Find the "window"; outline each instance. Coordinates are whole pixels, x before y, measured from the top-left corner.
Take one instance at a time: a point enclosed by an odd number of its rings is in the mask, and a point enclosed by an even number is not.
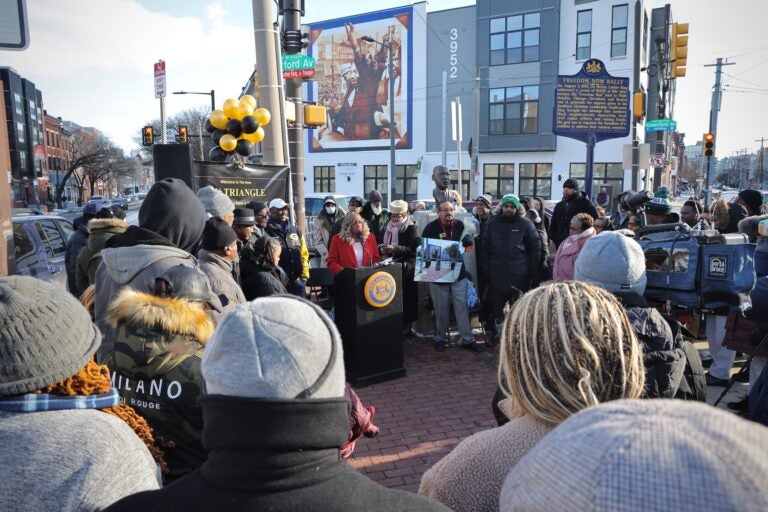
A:
[[[490,19],[490,65],[499,65],[538,61],[540,57],[540,12]]]
[[[36,275],[37,271],[36,267],[38,260],[34,246],[27,233],[23,223],[13,224],[14,242],[14,249],[16,269],[17,273],[21,275]]]
[[[74,233],[74,229],[72,225],[68,222],[60,221],[58,224],[62,231],[64,235],[65,240],[68,241]]]
[[[597,194],[601,185],[608,185],[613,187],[614,196],[623,190],[624,175],[623,164],[619,163],[593,163],[593,182],[592,186],[593,196]],[[584,181],[586,177],[586,163],[570,163],[570,177],[575,178],[580,180],[582,187],[584,187]]]
[[[21,122],[17,122],[17,127],[18,139],[19,143],[24,144],[25,142],[25,127],[23,123]]]
[[[389,203],[387,191],[387,179],[388,165],[368,165],[364,167],[364,188],[365,196],[374,189],[380,191],[382,195],[384,204],[388,205]]]
[[[544,163],[524,163],[519,166],[520,175],[519,196],[537,196],[546,199],[550,199],[552,172],[552,164]]]
[[[462,201],[466,201],[470,200],[469,188],[470,172],[469,170],[463,169],[461,175],[462,179],[462,183],[461,192]],[[459,190],[458,183],[458,175],[456,170],[450,170],[449,179],[450,179],[451,189],[455,190]]]
[[[628,4],[613,6],[612,13],[612,24],[611,47],[611,57],[615,57],[626,56],[627,50],[627,37],[628,15]]]
[[[416,165],[397,165],[395,169],[395,192],[393,197],[396,199],[401,199],[407,201],[411,201],[417,199],[418,191],[418,170]]]
[[[22,116],[23,116],[23,111],[22,100],[21,96],[17,93],[14,93],[15,110],[17,115]]]
[[[577,12],[577,30],[576,53],[576,60],[585,60],[590,58],[591,52],[592,10],[585,10]]]
[[[63,256],[66,251],[66,244],[64,239],[55,224],[51,221],[40,221],[34,223],[37,232],[49,257]]]
[[[517,87],[498,88],[490,89],[489,108],[489,134],[494,135],[531,133],[538,133],[538,116],[539,86],[515,86]]]
[[[514,193],[514,164],[485,164],[483,175],[483,192],[490,195],[496,199],[500,199],[506,194]]]
[[[335,193],[335,166],[314,166],[314,192],[322,192]]]
[[[35,104],[32,100],[28,100],[29,110],[29,116],[31,120],[35,121],[37,120],[36,113],[36,109]]]

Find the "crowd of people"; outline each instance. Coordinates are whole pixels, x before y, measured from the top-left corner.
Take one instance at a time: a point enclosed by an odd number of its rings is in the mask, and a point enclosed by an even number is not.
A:
[[[140,209],[138,227],[93,210],[76,251],[72,293],[29,277],[0,277],[0,449],[5,455],[5,478],[0,479],[0,503],[5,510],[211,510],[451,510],[455,511],[710,508],[721,510],[765,510],[768,506],[768,429],[701,403],[714,370],[734,359],[717,359],[705,380],[700,358],[677,326],[644,301],[647,278],[644,252],[630,235],[631,210],[619,208],[618,225],[597,209],[569,178],[550,222],[541,199],[504,195],[495,208],[491,196],[478,196],[474,212],[466,212],[453,194],[437,205],[437,217],[419,230],[408,203],[393,200],[385,209],[380,192],[352,198],[345,213],[329,195],[311,236],[329,271],[374,265],[387,258],[403,266],[404,333],[419,316],[415,263],[423,238],[454,241],[476,257],[478,266],[463,265],[455,282],[427,284],[435,315],[434,348],[441,353],[448,348],[451,307],[463,349],[481,351],[471,326],[468,298],[475,282],[487,317],[488,345],[498,342],[498,390],[492,402],[499,426],[470,436],[423,475],[418,494],[386,489],[347,465],[358,438],[376,436],[375,407],[364,405],[345,379],[343,342],[329,314],[305,298],[310,256],[302,230],[288,222],[290,206],[281,197],[236,208],[225,194],[208,186],[196,194],[180,180],[166,179],[153,185]],[[732,225],[758,239],[760,206],[739,216],[739,206],[714,204],[710,220],[719,230]],[[678,220],[695,225],[705,220],[697,203]],[[768,309],[768,294],[753,299],[761,310]],[[651,205],[661,213],[669,205],[660,200]],[[766,359],[755,358],[755,372],[761,371]]]

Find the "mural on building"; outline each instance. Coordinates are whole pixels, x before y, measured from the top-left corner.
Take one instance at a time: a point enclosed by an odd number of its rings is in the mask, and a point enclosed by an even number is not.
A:
[[[411,93],[412,31],[413,9],[408,7],[311,25],[311,44],[307,52],[316,59],[316,81],[309,84],[308,95],[311,100],[327,107],[327,125],[311,132],[310,152],[385,149],[389,147],[390,129],[394,129],[396,148],[411,148]],[[388,62],[390,44],[393,57],[394,103],[394,123],[390,118],[390,108]],[[363,40],[371,38],[376,42]]]

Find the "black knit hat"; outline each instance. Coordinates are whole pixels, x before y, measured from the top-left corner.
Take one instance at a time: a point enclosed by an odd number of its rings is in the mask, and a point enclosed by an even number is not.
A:
[[[224,221],[217,217],[211,217],[206,223],[203,231],[202,244],[202,248],[209,251],[219,250],[229,245],[237,239],[237,236],[233,229]]]
[[[569,188],[577,190],[579,190],[579,182],[575,179],[571,178],[567,178],[563,183],[563,188]]]
[[[25,394],[57,383],[81,370],[100,346],[101,336],[84,307],[63,288],[35,278],[23,276],[0,277],[0,396]]]
[[[750,215],[758,215],[762,213],[763,197],[761,193],[757,190],[751,189],[746,189],[739,192],[738,197],[746,204],[750,211]]]

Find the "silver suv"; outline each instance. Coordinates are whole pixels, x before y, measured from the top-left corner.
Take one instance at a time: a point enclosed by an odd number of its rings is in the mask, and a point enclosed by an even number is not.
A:
[[[66,289],[67,278],[64,261],[68,239],[74,234],[74,229],[71,223],[62,217],[47,215],[36,215],[19,215],[12,218],[14,238],[14,256],[17,275],[23,275],[36,277],[46,281],[56,282]]]

